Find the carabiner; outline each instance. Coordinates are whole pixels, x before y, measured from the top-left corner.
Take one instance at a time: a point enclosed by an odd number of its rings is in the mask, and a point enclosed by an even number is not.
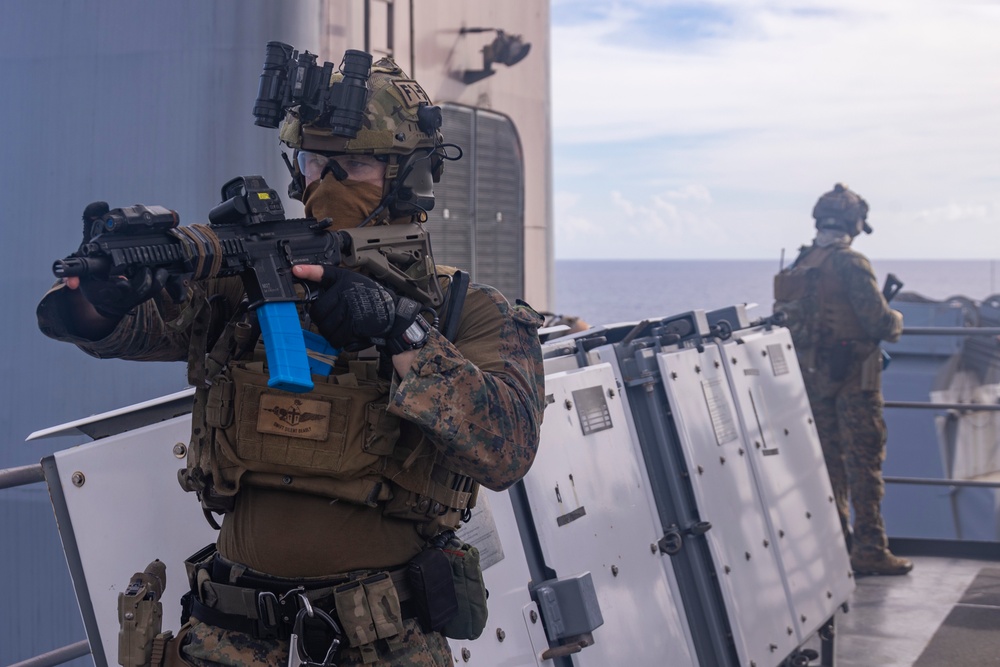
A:
[[[341,644],[342,630],[330,615],[320,609],[313,607],[304,593],[299,593],[298,597],[301,604],[301,609],[297,612],[289,642],[289,648],[288,667],[336,667],[333,660]],[[306,617],[313,618],[318,618],[330,628],[334,636],[330,643],[322,662],[316,662],[306,651],[300,640],[304,629],[303,622]]]

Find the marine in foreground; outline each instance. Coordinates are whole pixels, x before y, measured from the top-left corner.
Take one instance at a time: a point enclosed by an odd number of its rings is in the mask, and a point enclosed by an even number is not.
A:
[[[403,296],[359,270],[311,264],[294,265],[293,275],[319,296],[295,309],[303,330],[320,350],[310,380],[312,390],[294,393],[269,385],[269,359],[260,343],[260,323],[240,277],[221,277],[184,283],[184,294],[164,289],[162,271],[143,271],[131,276],[70,277],[53,287],[38,306],[39,326],[47,336],[73,343],[92,356],[151,361],[186,360],[196,393],[187,466],[178,476],[183,488],[196,493],[209,519],[222,515],[218,541],[188,559],[187,624],[150,660],[199,665],[339,664],[452,665],[446,637],[475,638],[485,625],[486,600],[475,549],[456,540],[454,531],[475,503],[477,487],[504,490],[526,474],[536,451],[544,398],[542,362],[537,332],[541,319],[527,304],[510,304],[494,288],[457,281],[458,271],[432,265],[432,279],[450,297],[432,305]],[[269,43],[255,114],[260,125],[280,128],[280,139],[292,150],[290,194],[304,201],[306,215],[335,230],[422,223],[433,204],[433,188],[449,155],[440,132],[440,114],[421,87],[388,58],[372,64],[369,54],[349,51],[339,72],[279,43]],[[97,202],[84,212],[84,241],[111,213]]]

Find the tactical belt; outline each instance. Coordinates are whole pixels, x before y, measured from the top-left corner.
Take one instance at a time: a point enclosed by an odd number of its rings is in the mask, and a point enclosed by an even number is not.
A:
[[[334,601],[337,590],[345,586],[372,584],[386,578],[391,578],[400,602],[402,620],[418,617],[412,591],[408,582],[406,568],[373,573],[360,573],[324,580],[309,579],[301,581],[246,573],[230,578],[234,566],[216,556],[205,570],[211,576],[184,597],[184,615],[225,630],[241,632],[258,639],[289,639],[296,616],[303,604],[299,594],[304,594],[312,606],[326,612],[339,622]]]

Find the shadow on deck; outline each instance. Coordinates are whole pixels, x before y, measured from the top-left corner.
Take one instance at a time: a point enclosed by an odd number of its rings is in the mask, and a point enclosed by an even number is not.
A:
[[[929,556],[914,556],[915,568],[909,575],[897,577],[859,577],[847,613],[837,612],[836,667],[956,667],[988,665],[1000,665],[1000,565],[997,561]]]

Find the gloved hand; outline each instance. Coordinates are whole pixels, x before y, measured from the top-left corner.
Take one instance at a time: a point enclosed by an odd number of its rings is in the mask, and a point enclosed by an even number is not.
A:
[[[148,268],[145,268],[130,279],[122,276],[116,276],[104,279],[87,276],[80,279],[80,289],[86,298],[99,314],[108,319],[119,320],[136,306],[157,294],[163,287],[169,275],[166,269],[160,268],[155,273]]]
[[[424,342],[427,326],[420,319],[424,336],[418,336],[420,344],[414,344],[412,334],[408,339],[405,334],[419,317],[420,308],[418,303],[405,297],[399,297],[380,284],[355,272],[340,268],[326,266],[320,283],[323,291],[310,308],[310,315],[320,332],[333,347],[340,349],[359,349],[372,344],[385,348],[391,354],[418,347]]]

